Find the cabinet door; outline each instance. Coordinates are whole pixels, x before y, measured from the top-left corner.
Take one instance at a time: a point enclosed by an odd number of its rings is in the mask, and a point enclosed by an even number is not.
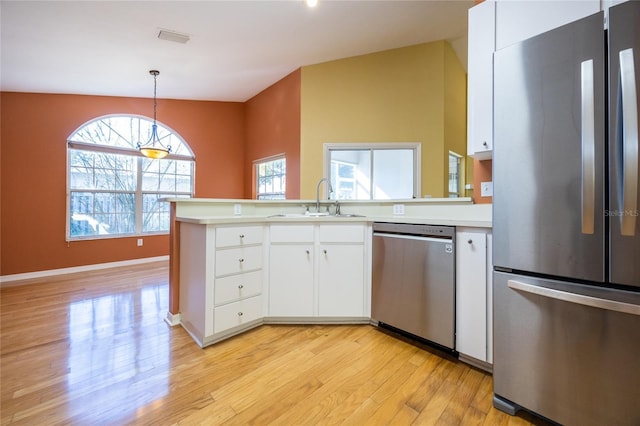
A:
[[[482,361],[487,361],[487,263],[486,250],[487,238],[484,232],[457,232],[456,237],[457,244],[456,252],[456,351]]]
[[[271,245],[270,250],[269,289],[269,316],[313,316],[313,286],[314,282],[313,271],[313,245]]]
[[[364,285],[364,245],[327,245],[320,245],[319,260],[319,316],[364,317],[364,300],[365,296]]]
[[[493,113],[492,109],[493,97],[493,53],[495,49],[495,1],[485,1],[469,9],[469,16],[468,31],[469,35],[468,50],[468,154],[478,159],[486,159],[491,158],[493,139]]]

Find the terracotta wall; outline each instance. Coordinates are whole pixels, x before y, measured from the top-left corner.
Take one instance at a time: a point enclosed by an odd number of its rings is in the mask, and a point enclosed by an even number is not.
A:
[[[287,173],[286,178],[286,199],[300,199],[300,100],[301,72],[300,68],[263,91],[245,103],[245,135],[246,139],[245,166],[245,177],[244,196],[251,199],[255,198],[255,192],[253,162],[259,159],[285,153]]]
[[[4,92],[0,95],[1,111],[1,185],[0,232],[1,248],[0,275],[5,275],[166,255],[168,255],[168,235],[144,237],[144,245],[137,248],[135,237],[65,242],[66,201],[66,138],[83,124],[99,116],[120,113],[150,116],[153,102],[149,99],[70,95],[14,93]],[[195,193],[199,197],[242,198],[244,190],[244,173],[242,167],[244,156],[244,104],[237,103],[165,100],[158,101],[158,120],[182,136],[192,149],[196,157]]]
[[[492,181],[492,160],[484,160],[482,161],[473,159],[473,164],[474,168],[473,173],[473,201],[477,204],[492,204],[492,197],[481,197],[481,182],[488,182]]]

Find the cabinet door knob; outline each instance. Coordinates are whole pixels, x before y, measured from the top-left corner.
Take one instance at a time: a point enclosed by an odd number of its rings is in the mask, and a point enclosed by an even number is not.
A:
[[[485,141],[484,140],[483,145],[484,147],[488,147],[488,143]]]
[[[241,284],[237,286],[239,287],[237,288],[242,289],[243,287],[243,285]]]
[[[242,259],[241,257],[239,260],[240,263],[243,263],[244,261],[243,257]]]
[[[327,253],[327,250],[325,250],[327,249],[323,250],[323,252],[326,256]]]
[[[306,250],[306,254],[309,255],[310,253],[310,251],[308,250]]]
[[[240,234],[239,236],[242,240],[244,238],[244,234]]]
[[[243,313],[242,312],[238,312],[238,316],[243,316]]]
[[[469,243],[467,244],[472,244],[473,242],[472,238],[471,240],[470,238],[467,242]]]

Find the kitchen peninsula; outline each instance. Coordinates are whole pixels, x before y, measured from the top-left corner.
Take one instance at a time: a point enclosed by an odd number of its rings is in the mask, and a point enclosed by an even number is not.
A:
[[[491,205],[473,204],[469,198],[447,199],[420,199],[385,201],[343,201],[323,200],[317,210],[316,200],[266,200],[178,199],[167,199],[171,204],[170,310],[166,321],[172,325],[181,324],[201,347],[214,343],[264,323],[371,323],[371,312],[372,226],[374,222],[402,223],[456,226],[458,244],[456,252],[456,304],[465,308],[457,317],[458,350],[480,364],[490,363],[490,293],[488,285],[490,267]]]

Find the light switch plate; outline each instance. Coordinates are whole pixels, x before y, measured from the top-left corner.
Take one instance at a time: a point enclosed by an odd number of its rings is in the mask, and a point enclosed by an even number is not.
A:
[[[405,213],[404,205],[402,204],[394,204],[393,207],[393,214],[396,215],[404,215]]]
[[[234,215],[241,215],[241,204],[234,204]]]
[[[144,239],[140,238],[138,239],[137,240],[137,245],[138,247],[143,246],[143,240]]]
[[[481,182],[481,196],[484,197],[489,197],[493,196],[493,184],[490,180],[490,182]]]

